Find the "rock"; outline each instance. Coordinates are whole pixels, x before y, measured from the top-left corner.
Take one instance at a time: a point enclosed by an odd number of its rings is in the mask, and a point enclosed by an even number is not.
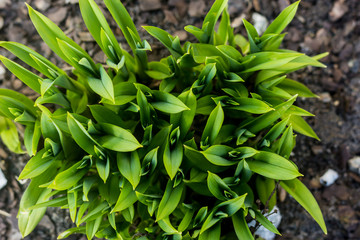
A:
[[[3,148],[0,148],[0,158],[3,160],[8,158],[8,155]]]
[[[353,45],[351,43],[347,43],[340,53],[339,56],[339,57],[341,60],[345,60],[345,61],[349,59],[352,56],[354,49]]]
[[[9,7],[6,5],[11,4],[11,0],[0,0],[0,9],[6,9],[4,8]]]
[[[161,9],[161,4],[160,0],[144,0],[140,1],[140,10],[143,11],[151,11]]]
[[[285,201],[287,194],[286,190],[281,187],[280,186],[278,193],[280,203],[281,202]]]
[[[356,156],[352,158],[348,161],[349,167],[349,168],[351,171],[360,175],[360,156]]]
[[[173,11],[165,10],[164,11],[165,17],[164,21],[168,23],[171,23],[177,25],[178,23],[178,21],[176,17],[175,16]]]
[[[309,183],[309,187],[313,189],[317,189],[321,188],[321,184],[318,178],[312,178]]]
[[[1,15],[0,17],[0,30],[3,28],[4,24],[4,19]]]
[[[18,79],[15,79],[12,83],[12,85],[15,90],[19,90],[23,85],[22,81]]]
[[[243,15],[242,13],[240,16],[235,18],[231,23],[231,27],[233,28],[237,28],[241,26],[243,24],[243,20],[245,17],[244,13]]]
[[[39,9],[40,11],[44,11],[48,9],[51,5],[51,4],[50,0],[36,0],[34,3],[35,7]]]
[[[268,20],[264,16],[260,14],[255,12],[252,16],[252,20],[254,24],[254,26],[257,31],[259,35],[262,35],[265,31],[268,26]]]
[[[206,6],[204,1],[202,0],[198,0],[194,1],[191,1],[189,5],[188,12],[188,13],[190,17],[201,17],[205,14],[205,10]]]
[[[2,66],[4,65],[0,64],[0,81],[4,79],[5,77],[6,69]]]
[[[94,39],[91,34],[90,32],[79,32],[78,34],[80,38],[81,41],[84,42],[93,42],[94,40]]]
[[[66,17],[67,15],[67,11],[68,11],[66,7],[61,7],[56,9],[52,12],[47,15],[47,17],[55,23],[58,24],[63,21]]]
[[[339,0],[337,1],[336,1],[331,10],[329,14],[330,20],[334,22],[338,20],[343,17],[344,14],[348,12],[348,7],[345,3],[345,0]]]
[[[278,0],[278,4],[281,11],[283,10],[290,5],[290,4],[289,0]]]
[[[6,186],[7,182],[7,180],[4,175],[1,169],[0,170],[0,190]]]
[[[323,146],[319,145],[313,145],[311,148],[312,152],[316,155],[318,155],[322,153],[323,153]]]
[[[180,41],[184,41],[186,40],[188,35],[187,36],[187,32],[183,30],[178,30],[180,31],[176,31],[174,34],[174,36],[178,36]]]
[[[65,0],[65,3],[67,4],[71,3],[69,4],[75,4],[79,3],[79,0]]]
[[[322,92],[324,93],[320,93],[319,96],[321,101],[325,103],[330,103],[332,100],[331,95],[327,92]]]
[[[328,169],[323,176],[320,177],[320,183],[325,186],[327,187],[331,185],[339,178],[339,174],[335,171],[332,169]]]
[[[276,228],[278,227],[280,223],[282,218],[279,208],[276,206],[274,206],[273,210],[270,212],[268,217],[267,218]],[[265,240],[271,240],[275,239],[275,233],[272,232],[267,229],[263,226],[262,225],[256,230],[255,235],[256,235]],[[254,227],[255,225],[255,221],[253,220],[247,225],[250,227]]]
[[[316,41],[317,41],[322,45],[327,46],[330,42],[331,37],[327,30],[323,28],[319,29],[316,33]]]

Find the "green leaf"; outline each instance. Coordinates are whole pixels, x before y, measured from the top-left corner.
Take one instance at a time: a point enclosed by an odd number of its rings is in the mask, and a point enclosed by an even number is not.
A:
[[[207,185],[211,193],[218,199],[222,201],[225,201],[237,196],[223,180],[217,175],[213,173],[209,172],[208,171]]]
[[[169,143],[171,139],[169,139],[169,140],[166,144],[163,157],[164,165],[166,171],[170,177],[171,180],[173,180],[177,173],[179,169],[183,159],[183,146],[181,142],[180,141],[176,143],[172,148],[170,143]]]
[[[216,0],[213,4],[211,8],[205,17],[202,27],[202,30],[207,34],[209,43],[213,43],[214,31],[215,25],[224,9],[226,8],[228,0]]]
[[[240,209],[244,207],[244,202],[247,194],[245,194],[235,198],[225,201],[215,206],[213,210],[206,219],[201,228],[200,233],[201,234],[210,228],[217,223],[223,218],[227,218],[232,216],[237,213]]]
[[[166,188],[163,196],[160,202],[159,207],[157,211],[156,218],[157,222],[167,217],[175,210],[181,199],[181,196],[184,188],[184,184],[182,183],[173,188],[175,179],[174,181],[169,180],[166,186]]]
[[[215,224],[215,225],[208,229],[204,232],[200,234],[199,239],[200,240],[209,240],[207,239],[216,240],[220,240],[221,236],[221,224],[219,223]]]
[[[274,233],[279,235],[281,236],[280,232],[277,229],[266,217],[262,215],[260,211],[256,210],[254,210],[255,214],[255,219],[263,226],[267,229]]]
[[[41,150],[33,157],[27,163],[19,176],[19,180],[23,179],[32,178],[33,178],[39,175],[49,169],[54,162],[54,157],[50,156],[44,157],[43,156],[46,151],[46,149],[44,148]]]
[[[294,130],[299,133],[316,139],[320,141],[319,137],[317,135],[309,125],[301,116],[291,115],[289,120],[289,124],[291,124]]]
[[[137,152],[135,151],[134,151],[130,153],[122,153],[118,152],[117,155],[117,165],[120,172],[131,184],[133,187],[133,191],[137,187],[140,181],[141,173],[141,165],[139,157]]]
[[[183,52],[173,48],[173,45],[172,45],[175,38],[167,32],[157,27],[151,26],[143,26],[144,29],[151,35],[160,41],[171,53],[175,58],[177,58],[184,54],[183,53]]]
[[[159,62],[157,62],[153,61],[155,62],[151,62],[148,64],[148,68],[151,69],[144,72],[150,77],[154,79],[160,80],[168,78],[174,75],[173,73],[172,75],[170,68],[166,64]]]
[[[21,145],[17,129],[15,125],[10,119],[6,118],[0,116],[0,137],[2,141],[10,151],[20,154],[25,152],[21,149]]]
[[[232,220],[235,232],[238,239],[241,239],[254,240],[254,238],[251,232],[245,219],[244,213],[245,212],[241,210],[232,216]]]
[[[261,50],[257,45],[256,39],[260,38],[254,26],[245,19],[243,19],[243,22],[247,32],[249,40],[250,45],[250,49],[251,53],[255,53],[260,51]]]
[[[191,110],[180,112],[182,113],[172,114],[170,117],[170,123],[173,124],[174,128],[178,127],[179,125],[180,129],[180,139],[184,138],[188,132],[192,124],[194,119],[197,106],[196,96],[194,95],[192,90],[191,89],[187,91],[182,93],[177,97]]]
[[[297,1],[289,6],[283,10],[280,14],[269,26],[264,33],[264,35],[266,34],[273,33],[277,34],[281,33],[290,22],[291,22],[295,15],[300,1]]]
[[[295,102],[297,95],[296,95],[287,101],[274,107],[274,111],[269,112],[262,115],[258,117],[251,121],[241,125],[240,126],[239,128],[245,128],[245,127],[251,132],[255,134],[259,132],[261,130],[267,127],[277,120],[278,119],[289,109],[291,105]]]
[[[294,180],[282,181],[281,180],[280,184],[298,203],[305,208],[305,210],[309,212],[309,213],[319,225],[325,234],[327,234],[327,229],[320,209],[315,199],[311,193],[301,181],[297,179],[292,179]]]
[[[98,140],[99,144],[105,148],[115,151],[122,152],[130,152],[142,147],[143,147],[134,136],[132,133],[127,130],[112,124],[106,123],[100,123],[99,126],[100,126],[102,130],[106,135],[99,138]]]
[[[255,114],[260,114],[268,112],[275,109],[272,108],[267,104],[263,101],[253,98],[236,98],[235,101],[240,105],[231,106],[228,108],[234,110],[238,110],[247,112]]]
[[[96,154],[94,150],[95,145],[99,146],[96,141],[92,138],[85,128],[78,120],[74,118],[73,114],[69,113],[67,115],[67,121],[70,132],[73,137],[73,138],[78,145],[88,153],[95,156]]]
[[[163,92],[157,90],[153,90],[152,93],[155,99],[151,103],[152,106],[156,109],[163,112],[173,114],[181,112],[186,110],[190,110],[180,99],[176,97],[169,93]]]
[[[96,166],[98,173],[100,177],[104,182],[105,183],[109,176],[110,172],[110,162],[109,158],[105,158],[107,159],[96,159]]]
[[[63,51],[59,45],[58,40],[65,42],[70,47],[77,51],[89,61],[92,62],[92,66],[95,66],[90,57],[85,51],[72,40],[65,35],[57,25],[52,22],[46,17],[42,14],[32,8],[31,6],[27,5],[29,13],[31,20],[38,32],[41,37],[48,46],[60,57],[72,66],[73,60],[69,58]]]
[[[136,99],[138,104],[140,108],[140,120],[143,127],[144,128],[145,128],[150,125],[151,125],[151,111],[150,106],[146,97],[142,90],[139,88],[137,92]]]
[[[94,0],[80,0],[79,3],[82,16],[87,27],[94,38],[103,51],[111,60],[117,64],[120,60],[121,55],[122,57],[122,52],[119,44],[111,30],[105,18],[100,9],[97,5]],[[110,45],[105,44],[101,37],[101,32],[103,31],[107,38]],[[115,52],[111,51],[110,48],[111,47]],[[113,54],[116,53],[116,55]]]
[[[220,166],[229,166],[237,164],[237,162],[228,160],[229,154],[233,149],[232,148],[225,145],[212,145],[204,151],[202,153],[209,162],[215,165]]]
[[[224,119],[224,113],[220,103],[218,103],[216,108],[212,111],[208,119],[206,124],[201,138],[201,142],[202,146],[205,146],[212,145],[220,130],[222,126]]]
[[[120,28],[132,50],[134,54],[137,48],[136,44],[141,42],[141,40],[134,23],[131,18],[129,14],[121,2],[122,1],[114,0],[104,0],[104,2],[113,17]]]
[[[102,97],[114,103],[115,103],[114,90],[113,82],[107,73],[103,66],[100,66],[100,79],[89,77],[87,79],[89,85],[91,89]]]
[[[29,156],[32,156],[36,154],[38,147],[39,142],[41,137],[41,131],[40,122],[41,121],[37,120],[34,125],[30,125],[26,127],[24,134],[24,144]]]
[[[59,173],[55,178],[50,184],[47,188],[52,188],[56,190],[66,190],[70,188],[76,184],[88,171],[88,168],[84,168],[80,169],[78,168],[83,164],[83,160],[81,160],[65,170],[65,171]]]
[[[269,211],[270,212],[276,204],[276,195],[275,182],[273,179],[265,178],[259,175],[258,175],[255,180],[256,188],[259,198],[262,204],[265,206],[268,201],[268,205],[267,207]],[[269,199],[269,198],[273,191],[275,191],[270,200]]]
[[[252,161],[247,161],[249,166],[252,171],[269,178],[280,180],[288,180],[293,179],[299,176],[302,176],[297,169],[291,162],[284,158],[274,153],[262,151],[253,156],[254,160]]]
[[[27,236],[31,233],[42,218],[46,211],[46,207],[38,208],[39,209],[30,210],[31,207],[37,204],[47,201],[49,197],[48,196],[51,191],[51,189],[44,188],[40,188],[39,186],[49,181],[53,178],[56,173],[56,169],[54,168],[48,170],[47,174],[43,174],[33,179],[25,191],[21,199],[19,208],[19,212],[17,216],[18,220],[19,229],[23,237]]]
[[[72,221],[75,222],[75,220],[77,209],[77,201],[78,191],[72,191],[68,190],[67,193],[68,207],[69,205],[70,216]]]
[[[62,75],[66,76],[66,73],[50,61],[44,57],[28,47],[22,44],[16,42],[0,41],[0,46],[7,49],[20,59],[30,66],[34,68],[45,75],[49,78],[51,79],[55,79],[58,75]]]
[[[39,81],[43,81],[43,79],[16,63],[3,56],[0,55],[0,59],[8,70],[10,71],[18,78],[37,93],[40,93],[40,85]]]
[[[311,90],[301,83],[297,81],[291,79],[285,78],[282,82],[277,85],[280,88],[286,91],[290,94],[293,95],[298,94],[300,98],[301,97],[318,97],[317,95],[311,92]]]

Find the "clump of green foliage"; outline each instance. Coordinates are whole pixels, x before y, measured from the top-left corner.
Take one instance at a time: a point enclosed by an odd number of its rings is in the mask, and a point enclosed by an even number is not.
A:
[[[147,41],[142,41],[130,16],[119,0],[103,0],[122,31],[132,50],[132,55],[122,49],[94,0],[79,0],[81,13],[90,32],[107,57],[106,66],[95,63],[87,53],[45,16],[28,6],[30,18],[42,38],[52,50],[66,62],[74,67],[72,73],[68,73],[28,47],[14,42],[0,42],[0,46],[8,50],[41,74],[37,75],[1,55],[0,60],[17,77],[40,95],[35,102],[12,90],[0,89],[0,110],[1,138],[12,151],[23,152],[14,122],[24,125],[24,146],[31,157],[18,179],[32,179],[22,198],[18,215],[20,232],[25,236],[33,230],[49,206],[69,209],[71,220],[78,226],[60,234],[59,239],[65,238],[74,233],[86,234],[89,240],[95,236],[108,239],[254,239],[247,223],[253,219],[274,233],[280,234],[266,216],[276,203],[276,191],[279,184],[303,206],[326,233],[326,227],[319,207],[311,193],[297,178],[302,175],[289,157],[295,145],[294,131],[317,139],[316,135],[302,117],[313,115],[305,110],[293,105],[297,97],[316,97],[309,89],[297,81],[287,78],[287,74],[307,66],[324,67],[318,60],[326,54],[310,57],[294,51],[279,49],[285,34],[281,33],[294,17],[299,2],[290,5],[278,16],[260,37],[252,24],[244,20],[248,41],[242,35],[235,35],[230,23],[226,0],[216,0],[206,17],[201,29],[190,25],[184,29],[198,38],[198,43],[185,42],[182,46],[179,39],[156,27],[144,27],[147,32],[158,40],[170,51],[171,55],[158,61],[148,62],[147,53],[151,48]],[[214,28],[221,17],[218,29]]]

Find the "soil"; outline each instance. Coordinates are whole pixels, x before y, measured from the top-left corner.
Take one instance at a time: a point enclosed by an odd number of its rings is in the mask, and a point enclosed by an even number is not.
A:
[[[276,239],[305,239],[309,240],[322,239],[360,239],[360,176],[350,171],[348,161],[353,157],[360,154],[360,7],[359,0],[302,0],[297,15],[288,28],[283,47],[303,52],[311,56],[329,51],[329,56],[321,61],[327,65],[327,69],[317,69],[310,67],[289,76],[304,83],[312,89],[321,98],[307,99],[298,99],[297,104],[317,116],[307,119],[322,141],[318,141],[299,135],[297,139],[297,145],[292,157],[304,175],[302,180],[310,189],[315,196],[323,212],[328,229],[328,235],[324,235],[315,222],[291,197],[281,194],[278,204],[282,215],[282,222],[279,227],[282,236]],[[143,38],[149,41],[153,50],[149,59],[157,59],[167,53],[160,43],[153,39],[140,28],[144,25],[155,25],[179,36],[181,40],[194,38],[183,30],[184,26],[191,24],[200,27],[205,14],[211,5],[207,0],[127,0],[123,2],[133,18]],[[0,209],[8,214],[0,214],[0,240],[19,240],[21,236],[17,229],[17,221],[16,217],[20,198],[27,183],[17,181],[16,178],[28,159],[27,155],[16,155],[8,152],[0,141],[0,166],[9,183],[0,191]],[[68,67],[43,43],[29,19],[24,1],[20,0],[0,0],[0,40],[20,42],[34,49],[61,67]],[[81,19],[77,0],[27,0],[28,3],[52,19],[72,38],[88,51],[97,62],[104,62],[104,55],[89,35]],[[255,11],[271,21],[293,0],[229,0],[229,9],[232,19],[232,23],[237,32],[245,33],[241,21],[242,16],[249,20]],[[55,239],[58,234],[72,225],[66,211],[52,208],[48,210],[45,217],[34,231],[26,240]],[[3,65],[0,65],[0,87],[15,89],[32,98],[36,97],[32,91],[8,72],[2,75]],[[328,169],[334,169],[339,175],[337,181],[329,187],[323,187],[318,180]],[[122,35],[107,10],[103,10],[123,47],[127,48]],[[12,59],[16,59],[4,49],[0,49],[0,54]],[[82,236],[73,236],[67,239],[86,239]],[[97,1],[105,9],[103,1]]]

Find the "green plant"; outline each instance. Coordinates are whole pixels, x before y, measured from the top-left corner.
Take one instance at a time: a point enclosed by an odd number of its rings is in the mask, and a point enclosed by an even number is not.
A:
[[[16,76],[40,95],[35,102],[12,90],[0,89],[0,115],[1,137],[10,150],[21,153],[21,145],[14,122],[25,125],[24,142],[27,153],[32,157],[20,174],[19,179],[32,179],[22,198],[18,215],[20,232],[25,236],[34,229],[48,207],[60,207],[68,209],[72,220],[77,226],[59,235],[60,240],[74,233],[83,233],[91,240],[94,236],[111,239],[254,239],[246,221],[252,218],[273,232],[280,234],[265,215],[276,203],[276,189],[279,184],[303,206],[326,233],[326,227],[320,210],[312,194],[296,177],[303,176],[289,157],[295,145],[295,132],[319,139],[302,117],[313,115],[293,104],[297,97],[316,97],[311,91],[301,83],[287,78],[287,74],[307,66],[326,67],[317,61],[327,54],[310,57],[294,51],[278,49],[285,35],[281,33],[294,17],[299,2],[292,4],[281,13],[260,37],[250,22],[244,21],[249,41],[240,35],[234,35],[226,8],[227,0],[216,0],[204,21],[202,29],[187,25],[186,30],[197,38],[199,42],[181,44],[179,39],[156,27],[144,27],[147,32],[161,42],[172,54],[156,62],[147,62],[147,52],[152,49],[146,41],[142,41],[129,15],[119,0],[103,0],[122,31],[132,51],[132,55],[122,49],[94,0],[80,0],[80,7],[84,21],[96,41],[108,58],[105,66],[94,63],[90,56],[47,18],[28,6],[30,18],[42,38],[55,53],[74,68],[69,74],[26,46],[13,42],[0,42],[1,46],[44,75],[37,75],[1,55],[0,60]],[[214,26],[222,16],[217,31]]]

